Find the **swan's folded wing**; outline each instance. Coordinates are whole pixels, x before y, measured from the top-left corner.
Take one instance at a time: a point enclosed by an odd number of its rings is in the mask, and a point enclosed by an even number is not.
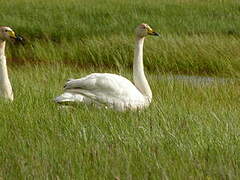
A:
[[[113,99],[118,99],[118,101],[122,99],[131,98],[132,98],[136,96],[141,96],[141,94],[138,90],[130,81],[123,77],[118,75],[105,73],[94,73],[82,78],[78,79],[71,80],[66,83],[64,88],[66,92],[71,92],[78,93],[98,101],[104,101],[109,102],[109,100],[112,101],[116,101]]]

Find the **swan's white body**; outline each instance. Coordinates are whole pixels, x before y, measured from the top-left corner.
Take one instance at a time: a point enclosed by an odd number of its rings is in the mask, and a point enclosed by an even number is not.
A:
[[[141,92],[127,79],[121,76],[113,74],[105,73],[94,73],[80,79],[75,79],[67,82],[65,86],[65,93],[55,99],[58,102],[82,102],[90,104],[95,104],[98,106],[102,106],[111,108],[115,109],[119,111],[123,111],[129,109],[135,109],[142,108],[147,105],[151,102],[151,98],[143,96]]]
[[[119,75],[106,73],[94,73],[82,78],[70,80],[66,83],[64,87],[65,93],[64,93],[56,98],[55,101],[59,103],[70,102],[79,102],[112,108],[119,111],[141,109],[148,106],[151,102],[152,98],[152,93],[149,85],[147,81],[144,73],[143,62],[143,49],[144,39],[146,35],[142,35],[143,28],[147,27],[149,31],[148,33],[153,33],[153,35],[157,35],[149,26],[145,24],[141,24],[138,28],[140,29],[139,35],[137,34],[134,54],[133,71],[133,78],[134,84],[127,79]],[[146,29],[144,29],[144,33],[146,33]]]
[[[8,75],[6,60],[5,53],[5,41],[0,40],[0,96],[1,96],[6,99],[13,101],[13,93],[12,88]]]

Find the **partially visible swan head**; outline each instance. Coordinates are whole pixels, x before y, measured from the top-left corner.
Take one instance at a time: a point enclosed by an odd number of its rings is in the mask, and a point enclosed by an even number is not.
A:
[[[9,41],[13,40],[17,41],[21,41],[23,40],[20,36],[16,36],[15,32],[9,27],[4,26],[0,26],[0,40],[4,41],[9,40]]]
[[[153,30],[150,26],[144,23],[140,24],[136,29],[136,36],[142,38],[142,37],[146,37],[148,35],[159,36],[159,34]]]

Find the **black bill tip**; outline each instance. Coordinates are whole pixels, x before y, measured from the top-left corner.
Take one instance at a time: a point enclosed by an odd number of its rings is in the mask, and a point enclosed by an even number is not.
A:
[[[20,36],[18,36],[14,39],[18,42],[23,42],[25,40]]]
[[[18,44],[24,45],[25,43],[25,39],[22,37],[18,35],[17,34],[16,38],[14,38],[15,43]]]
[[[152,35],[156,36],[160,36],[160,34],[156,32],[155,33],[154,31]]]

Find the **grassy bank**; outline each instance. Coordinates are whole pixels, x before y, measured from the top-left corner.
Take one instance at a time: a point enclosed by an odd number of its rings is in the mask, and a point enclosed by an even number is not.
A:
[[[5,179],[38,177],[39,179],[52,178],[77,178],[88,179],[94,177],[98,179],[112,179],[116,177],[123,179],[157,179],[162,178],[166,179],[199,178],[239,178],[239,130],[240,126],[239,119],[239,82],[231,82],[221,83],[214,81],[209,84],[196,84],[178,80],[163,79],[153,73],[148,76],[153,90],[154,98],[152,105],[147,109],[141,112],[132,112],[120,113],[109,110],[101,110],[90,107],[80,106],[76,109],[68,110],[61,109],[50,101],[61,92],[60,85],[68,78],[87,74],[89,70],[80,71],[70,66],[62,66],[39,65],[35,66],[17,66],[11,72],[16,98],[14,102],[10,104],[0,101],[1,124],[0,169],[0,176]],[[126,72],[124,76],[131,77]]]
[[[31,61],[37,60],[49,62],[49,61],[60,62],[64,61],[93,66],[113,66],[117,68],[130,66],[132,62],[132,53],[134,45],[134,29],[140,22],[145,22],[151,25],[163,35],[159,39],[149,40],[145,53],[146,64],[148,69],[156,71],[167,72],[195,74],[206,74],[226,76],[236,76],[239,72],[240,67],[239,62],[239,47],[240,23],[238,19],[240,18],[240,2],[233,0],[223,1],[215,0],[200,2],[195,0],[187,1],[179,1],[175,0],[167,1],[147,1],[139,0],[134,2],[124,1],[119,2],[114,0],[104,1],[100,0],[94,1],[81,1],[73,0],[67,1],[19,0],[1,1],[1,23],[13,27],[28,40],[25,47],[8,52],[10,57]]]

